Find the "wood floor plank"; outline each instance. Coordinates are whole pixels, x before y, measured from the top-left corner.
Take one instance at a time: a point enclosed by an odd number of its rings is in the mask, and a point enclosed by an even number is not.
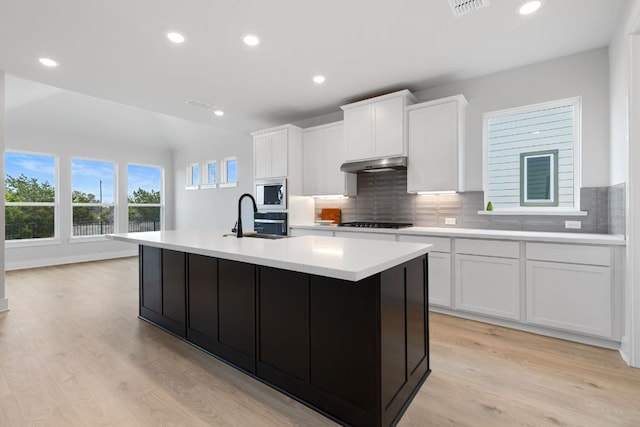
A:
[[[123,259],[7,272],[6,283],[11,312],[0,314],[0,426],[50,425],[175,426],[331,426],[335,424],[323,416],[171,335],[138,318],[138,283],[137,258]],[[616,352],[439,314],[430,313],[431,374],[400,421],[399,426],[492,426],[585,426],[628,427],[640,425],[640,370],[627,367]]]

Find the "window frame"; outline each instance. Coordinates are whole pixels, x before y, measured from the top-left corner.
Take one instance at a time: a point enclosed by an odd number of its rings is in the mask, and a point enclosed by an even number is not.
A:
[[[220,183],[220,188],[238,187],[238,161],[236,156],[230,156],[232,157],[227,157],[222,160],[220,171]],[[236,181],[228,181],[228,165],[227,167],[229,161],[236,161]]]
[[[208,189],[217,188],[220,180],[220,169],[218,166],[218,160],[210,160],[203,163],[204,168],[203,169],[202,180],[201,189]],[[216,165],[216,182],[209,182],[209,165],[213,165],[212,164]]]
[[[484,201],[483,210],[478,211],[478,214],[491,215],[546,215],[569,216],[573,215],[582,216],[587,215],[587,212],[580,211],[580,190],[582,186],[582,159],[581,155],[582,149],[582,98],[578,96],[550,101],[483,113],[482,119],[483,133],[482,155],[483,161],[483,185]],[[506,116],[520,114],[569,105],[573,106],[574,115],[573,130],[574,134],[573,151],[573,207],[545,206],[526,206],[503,208],[494,206],[494,211],[486,211],[486,206],[490,200],[489,195],[489,120]]]
[[[200,188],[200,184],[202,180],[200,167],[200,163],[191,163],[186,166],[186,173],[185,190],[196,190]],[[198,182],[196,183],[193,182],[193,174],[194,168],[198,168]]]
[[[105,235],[109,233],[86,235],[74,235],[74,222],[73,207],[109,207],[113,208],[113,231],[114,233],[118,231],[118,163],[114,160],[110,160],[81,157],[71,157],[69,165],[70,165],[69,175],[71,188],[70,189],[71,210],[69,222],[70,220],[70,240],[76,240],[103,239]],[[73,202],[73,160],[79,160],[100,162],[113,164],[113,203],[79,203]]]
[[[54,225],[53,229],[54,233],[53,237],[22,239],[15,239],[7,240],[5,235],[5,247],[43,246],[46,245],[61,244],[60,233],[60,160],[58,155],[51,153],[33,151],[9,149],[5,149],[3,159],[4,181],[6,178],[6,153],[15,153],[31,155],[52,157],[54,162],[54,202],[7,202],[5,197],[4,207],[15,206],[54,207]],[[4,225],[6,228],[6,219]]]
[[[165,230],[165,189],[166,185],[165,180],[165,168],[160,165],[155,165],[132,162],[127,162],[127,195],[126,197],[127,201],[126,216],[127,232],[129,225],[129,207],[160,207],[160,231]],[[128,190],[129,188],[129,166],[136,166],[156,168],[160,169],[160,203],[130,203]]]
[[[559,202],[558,165],[558,149],[550,150],[524,153],[520,153],[520,206],[533,207],[554,206],[558,206]],[[528,180],[527,159],[540,158],[543,157],[550,157],[550,174],[551,180],[549,188],[551,196],[550,199],[539,200],[533,199],[528,199]]]

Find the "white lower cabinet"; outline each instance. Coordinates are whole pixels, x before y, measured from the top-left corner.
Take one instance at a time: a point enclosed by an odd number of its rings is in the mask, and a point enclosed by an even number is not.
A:
[[[613,320],[614,284],[611,265],[611,248],[602,246],[589,246],[536,243],[528,243],[527,247],[526,276],[526,319],[528,323],[603,337],[611,338],[614,334]]]
[[[484,256],[456,254],[455,259],[455,308],[461,310],[514,320],[520,320],[520,288],[519,259],[500,258]]]

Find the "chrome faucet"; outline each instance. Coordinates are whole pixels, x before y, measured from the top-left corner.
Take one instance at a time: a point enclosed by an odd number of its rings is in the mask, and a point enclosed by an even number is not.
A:
[[[245,197],[249,197],[253,203],[253,207],[254,213],[258,211],[255,199],[250,193],[245,193],[240,196],[238,203],[238,216],[236,230],[236,237],[239,238],[243,237],[242,218],[241,216],[242,212],[242,201]]]

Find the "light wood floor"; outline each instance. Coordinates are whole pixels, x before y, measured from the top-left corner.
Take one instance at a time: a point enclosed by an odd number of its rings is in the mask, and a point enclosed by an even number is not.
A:
[[[63,426],[219,426],[326,426],[334,424],[313,411],[137,318],[138,291],[136,258],[7,272],[7,290],[11,311],[0,315],[0,426],[58,425]],[[431,360],[433,372],[400,422],[404,426],[640,426],[640,370],[626,367],[616,352],[548,338],[431,313]]]

